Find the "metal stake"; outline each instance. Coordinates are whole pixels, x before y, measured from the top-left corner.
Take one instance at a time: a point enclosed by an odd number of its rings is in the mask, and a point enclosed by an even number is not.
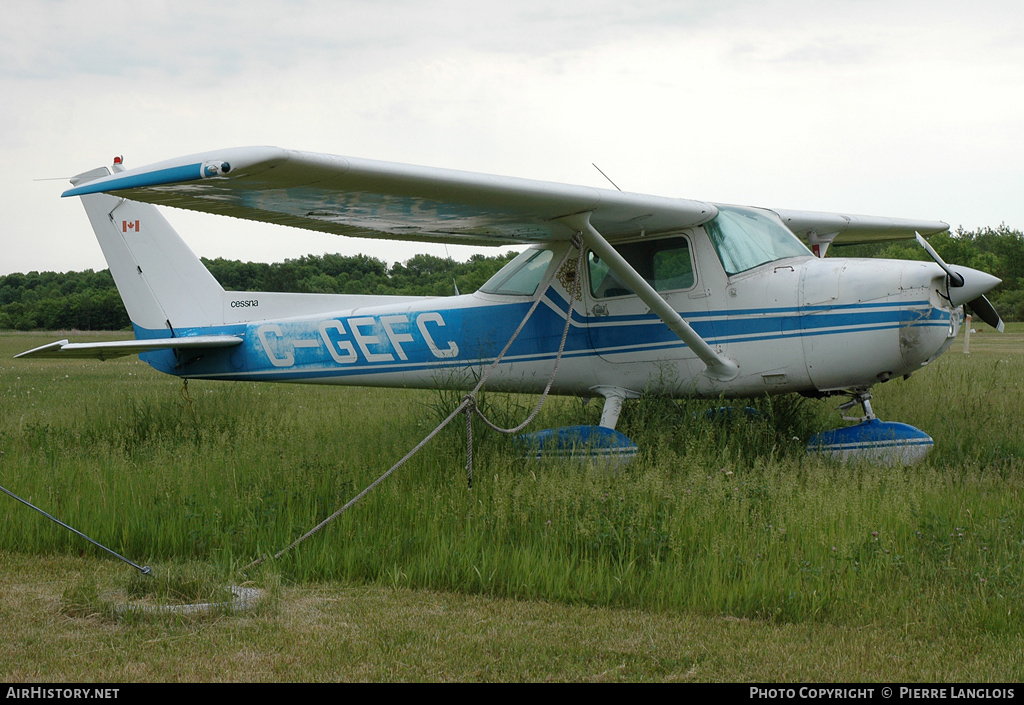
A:
[[[0,490],[15,499],[45,516],[54,522],[67,529],[137,569],[145,575],[152,575],[152,569],[148,566],[142,567],[133,562],[94,540],[86,535],[61,521],[0,485]]]

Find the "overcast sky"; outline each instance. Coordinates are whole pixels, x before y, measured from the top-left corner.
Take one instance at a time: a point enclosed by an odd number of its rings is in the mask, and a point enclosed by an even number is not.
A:
[[[593,161],[626,191],[730,203],[939,220],[970,229],[1001,224],[1024,231],[1024,8],[1019,2],[760,1],[559,0],[555,2],[367,1],[205,2],[6,0],[0,17],[0,273],[106,267],[78,199],[60,199],[67,178],[123,155],[128,167],[228,146],[265,145],[606,187]],[[392,263],[422,251],[463,260],[477,249],[358,240],[169,209],[167,217],[200,256],[266,261],[330,252],[371,254]]]

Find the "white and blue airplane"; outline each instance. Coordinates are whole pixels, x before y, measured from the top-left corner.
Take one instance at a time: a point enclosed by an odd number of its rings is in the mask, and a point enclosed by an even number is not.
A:
[[[922,369],[948,348],[960,329],[964,304],[1001,331],[1002,322],[984,295],[1000,282],[988,273],[943,263],[921,237],[949,229],[941,222],[735,206],[265,147],[249,147],[192,155],[131,170],[119,162],[77,175],[64,197],[80,196],[134,327],[136,340],[82,343],[63,340],[25,352],[18,357],[111,357],[136,354],[158,370],[187,379],[267,381],[405,387],[472,386],[483,368],[495,360],[533,305],[540,304],[488,378],[489,388],[528,393],[543,391],[557,355],[561,358],[552,393],[605,399],[599,430],[613,435],[623,401],[650,392],[678,397],[735,398],[768,394],[845,395],[864,408],[861,423],[816,437],[811,448],[843,456],[851,453],[911,461],[927,451],[932,439],[913,427],[877,421],[868,402],[872,386]],[[163,205],[344,235],[476,245],[531,245],[472,295],[429,297],[226,292],[160,214]],[[853,243],[916,237],[936,262],[822,258],[832,241]],[[625,437],[604,443],[630,445]]]

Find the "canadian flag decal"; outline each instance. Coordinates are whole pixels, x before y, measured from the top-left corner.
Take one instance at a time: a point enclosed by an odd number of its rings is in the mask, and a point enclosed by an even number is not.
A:
[[[136,233],[140,232],[140,223],[139,219],[134,221],[122,221],[122,232],[126,233],[130,231],[136,232]]]

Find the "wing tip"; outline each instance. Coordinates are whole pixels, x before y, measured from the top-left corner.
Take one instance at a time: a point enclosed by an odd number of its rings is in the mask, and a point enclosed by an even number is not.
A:
[[[256,165],[271,162],[275,163],[285,161],[292,157],[292,152],[278,147],[266,146],[251,146],[230,148],[185,156],[103,176],[99,168],[79,176],[87,176],[97,172],[98,177],[79,186],[76,182],[74,187],[63,192],[61,197],[71,197],[106,192],[190,182],[205,178],[225,176],[231,172],[250,169]]]
[[[48,357],[47,353],[58,353],[69,342],[66,338],[58,341],[40,346],[18,354],[14,356],[14,359],[29,357]]]

